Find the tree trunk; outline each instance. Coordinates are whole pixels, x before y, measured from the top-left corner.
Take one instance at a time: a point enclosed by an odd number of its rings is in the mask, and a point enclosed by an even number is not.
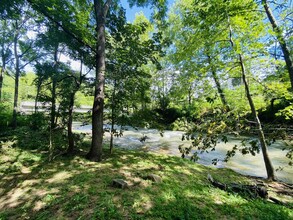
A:
[[[251,96],[248,84],[246,77],[246,71],[242,56],[239,52],[238,57],[241,68],[242,79],[245,87],[246,95],[247,99],[248,99],[251,111],[256,121],[258,128],[257,127],[259,139],[262,151],[264,161],[267,173],[267,176],[268,180],[275,180],[275,176],[274,169],[268,154],[267,147],[265,140],[265,137],[263,132],[261,123],[260,121]],[[233,31],[232,33],[232,28],[230,24],[230,19],[228,15],[229,33],[229,40],[231,44],[231,46],[234,50],[234,43],[232,37]]]
[[[114,86],[112,94],[112,98],[111,111],[111,128],[110,145],[110,154],[114,153],[113,152],[113,145],[114,133],[115,117],[115,108],[116,104],[115,104],[116,88],[117,84],[115,78],[114,81]]]
[[[102,159],[103,130],[103,119],[104,97],[105,71],[106,66],[105,63],[105,46],[106,42],[105,35],[105,27],[106,17],[111,1],[108,0],[105,4],[100,0],[94,0],[94,5],[96,20],[97,41],[96,48],[96,74],[95,87],[94,100],[92,112],[92,141],[91,148],[87,155],[87,158],[94,161],[101,161]]]
[[[2,65],[0,73],[0,102],[2,99],[2,91],[4,76],[6,65],[6,60],[4,52],[4,45],[2,45],[2,55],[1,53],[2,59]]]
[[[287,69],[289,74],[291,85],[291,89],[293,89],[293,62],[291,57],[290,56],[290,52],[285,40],[283,36],[281,28],[278,26],[275,18],[267,2],[267,0],[262,0],[262,3],[264,7],[268,18],[272,26],[274,31],[276,34],[277,39],[281,47],[284,57],[286,64]]]
[[[188,91],[188,106],[191,107],[192,101],[192,87],[190,84]]]
[[[51,98],[51,110],[50,117],[51,129],[54,129],[56,126],[55,122],[56,114],[56,82],[54,78],[52,80]]]
[[[52,81],[51,98],[51,116],[50,114],[51,129],[54,129],[56,126],[56,87],[57,85],[56,76],[58,69],[58,43],[55,48],[54,55],[54,72],[52,76],[51,75]]]
[[[245,88],[247,99],[248,99],[251,111],[256,121],[258,129],[258,134],[264,160],[267,173],[267,176],[269,180],[275,180],[275,175],[273,166],[269,157],[267,149],[267,145],[265,141],[265,137],[263,131],[262,126],[260,121],[252,99],[247,81],[246,76],[246,72],[245,67],[242,56],[241,54],[238,54],[239,58],[240,66],[241,64],[242,77]]]
[[[37,85],[37,91],[35,99],[35,109],[34,113],[36,114],[38,111],[38,101],[41,88],[42,82],[42,81],[40,78]]]
[[[211,58],[208,54],[208,62],[211,67],[211,72],[215,83],[217,88],[218,93],[220,96],[221,101],[224,107],[227,111],[230,111],[230,109],[227,102],[225,95],[220,83],[219,78],[212,63]]]
[[[18,23],[16,20],[15,25],[14,43],[14,47],[15,65],[15,84],[14,97],[13,112],[12,123],[11,123],[13,128],[16,128],[17,126],[17,121],[18,103],[19,84],[20,70],[20,63],[18,52],[18,39],[19,35],[18,30]]]
[[[0,73],[0,102],[2,99],[2,91],[3,83],[4,71],[4,67],[2,66]]]
[[[113,152],[113,147],[114,133],[114,121],[112,118],[111,123],[111,128],[110,143],[110,154],[114,153]]]
[[[74,142],[74,136],[72,130],[73,113],[74,102],[75,92],[75,91],[70,94],[70,100],[68,116],[67,128],[68,134],[68,145],[67,154],[73,154],[75,149]]]
[[[74,139],[74,135],[72,130],[73,114],[74,103],[76,92],[78,91],[83,80],[82,72],[83,64],[81,60],[80,72],[79,81],[76,80],[75,83],[76,87],[70,95],[70,99],[68,117],[67,129],[68,131],[68,145],[67,154],[73,154],[75,149]]]

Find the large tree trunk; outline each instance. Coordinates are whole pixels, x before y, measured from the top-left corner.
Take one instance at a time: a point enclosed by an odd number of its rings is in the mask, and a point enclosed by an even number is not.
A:
[[[277,39],[281,47],[284,57],[286,64],[287,69],[289,74],[291,85],[291,89],[293,89],[293,62],[291,57],[290,56],[290,52],[285,40],[283,36],[281,28],[278,26],[275,18],[267,2],[267,0],[262,0],[262,3],[264,7],[268,18],[272,26],[274,31],[276,34]]]
[[[267,173],[267,176],[269,180],[275,180],[275,176],[274,169],[268,154],[267,145],[266,143],[264,134],[261,123],[260,121],[251,96],[248,84],[246,78],[246,72],[245,67],[242,56],[243,55],[239,54],[239,61],[241,66],[242,76],[243,81],[245,88],[247,99],[248,99],[251,111],[256,121],[258,129],[258,134],[264,160]]]
[[[102,159],[103,130],[103,119],[104,97],[105,70],[106,69],[105,60],[105,46],[106,42],[105,35],[105,27],[106,17],[111,1],[108,0],[105,4],[100,0],[94,0],[94,4],[97,28],[96,29],[97,33],[96,56],[96,75],[95,90],[93,107],[92,112],[92,141],[91,148],[88,154],[87,153],[87,158],[94,161],[101,161]]]
[[[18,39],[19,35],[18,30],[18,23],[16,20],[15,25],[14,44],[14,48],[15,66],[15,85],[14,96],[13,113],[12,122],[11,124],[13,128],[16,128],[17,126],[17,121],[18,103],[19,84],[20,70],[20,62],[18,52]]]
[[[208,62],[211,67],[211,72],[215,83],[217,88],[218,93],[220,96],[221,101],[224,107],[227,111],[230,111],[230,109],[226,100],[226,98],[223,90],[220,83],[219,78],[212,63],[211,58],[212,57],[208,56]]]

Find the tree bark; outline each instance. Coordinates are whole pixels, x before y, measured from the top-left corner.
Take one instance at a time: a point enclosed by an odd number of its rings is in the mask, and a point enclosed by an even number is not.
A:
[[[2,66],[0,73],[0,102],[2,99],[2,91],[3,83],[4,71],[4,67]]]
[[[190,85],[188,89],[188,106],[191,107],[192,101],[192,85]]]
[[[56,126],[55,122],[56,114],[56,81],[53,77],[52,81],[51,98],[51,110],[50,119],[51,125],[51,129],[54,129]]]
[[[101,161],[102,159],[103,130],[103,120],[104,98],[105,71],[106,67],[105,62],[105,46],[106,42],[105,33],[106,17],[111,1],[108,0],[105,4],[100,0],[94,0],[94,5],[96,21],[97,42],[96,47],[96,78],[95,87],[94,100],[92,112],[92,141],[91,148],[87,155],[87,158],[93,161]]]
[[[260,121],[252,99],[247,81],[246,76],[246,72],[245,67],[242,56],[241,54],[238,54],[239,58],[239,61],[241,66],[242,78],[245,88],[247,99],[248,99],[251,111],[256,121],[258,129],[258,134],[264,160],[267,173],[267,177],[269,180],[273,180],[277,179],[275,177],[274,169],[268,154],[267,145],[265,141],[265,138],[261,123]]]
[[[217,88],[218,93],[220,96],[221,101],[224,107],[227,111],[230,111],[230,109],[227,102],[225,95],[220,83],[219,78],[212,63],[211,58],[208,54],[208,62],[210,66],[211,64],[211,72]]]
[[[37,86],[37,90],[35,100],[35,109],[34,113],[36,114],[38,111],[38,101],[41,88],[42,83],[42,79],[40,77],[38,80]]]
[[[14,44],[14,48],[15,66],[15,83],[14,96],[13,113],[12,122],[11,124],[13,128],[16,128],[17,126],[17,121],[18,103],[19,86],[20,68],[20,62],[18,52],[18,38],[19,36],[18,23],[19,22],[15,21],[15,25]]]
[[[290,51],[283,36],[281,28],[278,26],[275,18],[268,4],[267,0],[262,0],[262,3],[264,7],[268,18],[272,26],[274,31],[276,34],[277,39],[281,47],[284,57],[286,65],[288,71],[291,84],[291,89],[293,89],[293,62],[291,57],[290,56]]]
[[[54,129],[56,126],[56,89],[57,83],[56,76],[58,69],[58,43],[55,48],[54,55],[54,72],[52,76],[52,81],[51,98],[51,116],[50,114],[51,129]]]
[[[75,147],[74,142],[74,135],[72,131],[73,112],[74,103],[75,91],[70,94],[70,100],[68,116],[67,128],[68,134],[68,145],[67,154],[73,154],[74,152]]]
[[[1,53],[2,59],[2,65],[0,73],[0,102],[2,99],[2,91],[4,76],[6,65],[6,60],[4,50],[4,45],[2,45],[2,55]]]
[[[111,129],[110,133],[111,131],[110,140],[110,154],[114,153],[113,152],[113,145],[114,133],[115,117],[115,108],[116,104],[115,104],[116,88],[117,86],[116,79],[114,79],[114,86],[112,94],[112,98],[111,111]]]

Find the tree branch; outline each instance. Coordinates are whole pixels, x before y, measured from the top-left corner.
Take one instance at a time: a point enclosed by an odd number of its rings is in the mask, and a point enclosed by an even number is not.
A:
[[[83,45],[89,48],[92,52],[96,53],[96,51],[93,47],[86,43],[65,27],[63,26],[61,22],[59,22],[56,20],[44,10],[43,10],[35,3],[31,0],[27,0],[27,2],[34,8],[35,6],[35,10],[42,14],[47,18],[53,22],[59,27],[67,34],[76,40]]]

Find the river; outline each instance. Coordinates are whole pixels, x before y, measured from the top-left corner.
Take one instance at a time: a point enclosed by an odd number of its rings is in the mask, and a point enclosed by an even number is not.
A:
[[[123,136],[114,138],[114,143],[115,147],[130,149],[137,149],[154,152],[176,156],[181,156],[177,146],[184,144],[185,146],[189,146],[190,142],[181,140],[183,132],[179,131],[164,131],[163,138],[157,130],[153,129],[135,129],[129,126],[124,127]],[[219,161],[217,165],[212,165],[213,158],[224,159],[227,150],[231,150],[235,144],[239,144],[244,137],[232,137],[227,143],[219,142],[216,147],[215,151],[207,153],[199,154],[200,159],[197,162],[204,165],[222,168],[226,167],[242,174],[261,177],[266,177],[266,171],[261,152],[255,156],[247,155],[243,155],[239,152],[226,163],[221,161]],[[270,145],[268,151],[274,167],[276,169],[281,167],[281,170],[276,171],[277,178],[282,181],[293,184],[293,169],[288,165],[289,159],[285,157],[287,151],[283,151],[284,142],[280,141],[276,141],[274,144]],[[75,123],[73,127],[75,131],[91,133],[91,125],[80,126],[80,123]],[[110,138],[109,132],[105,132],[105,141],[108,142]],[[139,140],[145,135],[146,140],[142,142]]]

